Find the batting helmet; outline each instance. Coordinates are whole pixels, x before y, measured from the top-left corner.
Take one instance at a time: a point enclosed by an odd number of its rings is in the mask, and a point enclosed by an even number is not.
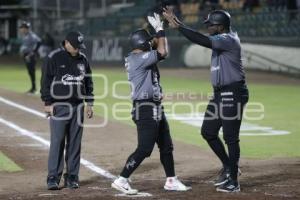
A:
[[[19,27],[20,28],[30,28],[31,26],[30,22],[24,21],[22,21]]]
[[[151,46],[150,41],[154,38],[144,29],[140,29],[131,33],[129,38],[132,49],[136,49],[147,50],[151,49]]]
[[[231,18],[230,14],[226,11],[222,10],[216,10],[209,13],[207,18],[204,22],[205,24],[210,23],[208,24],[218,25],[222,25],[229,29],[230,25],[230,22]]]

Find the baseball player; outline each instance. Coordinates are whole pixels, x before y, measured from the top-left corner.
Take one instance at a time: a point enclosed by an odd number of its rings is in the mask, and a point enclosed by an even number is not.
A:
[[[132,118],[137,127],[138,141],[136,150],[129,156],[123,169],[119,177],[112,183],[112,187],[126,194],[135,194],[139,193],[136,189],[132,189],[128,181],[129,177],[142,162],[145,158],[150,156],[156,142],[160,151],[160,159],[165,171],[166,177],[166,181],[164,187],[165,190],[181,191],[186,191],[190,189],[190,187],[185,186],[175,175],[173,155],[173,146],[168,123],[161,104],[162,98],[162,89],[160,83],[160,75],[157,63],[166,58],[168,51],[168,47],[162,22],[159,15],[154,12],[154,16],[148,16],[148,21],[155,30],[157,36],[153,39],[147,31],[142,29],[136,31],[131,34],[130,39],[132,50],[125,59],[125,66],[128,73],[128,79],[131,85],[133,105],[132,114]],[[157,41],[157,45],[156,50],[152,50],[153,40]]]
[[[33,94],[36,92],[36,81],[35,74],[36,56],[39,48],[41,44],[41,40],[35,33],[30,30],[31,26],[29,22],[23,21],[20,26],[19,28],[22,35],[22,44],[20,48],[20,53],[23,58],[26,65],[31,82],[31,89],[26,93]]]
[[[51,52],[48,56],[42,69],[41,90],[41,97],[45,104],[45,111],[50,117],[50,130],[51,134],[50,141],[50,148],[48,162],[48,167],[47,186],[49,190],[55,190],[59,189],[59,185],[64,167],[64,148],[65,150],[66,173],[64,175],[64,186],[73,189],[79,188],[79,178],[78,178],[80,163],[81,141],[83,129],[82,125],[84,118],[84,100],[87,104],[86,109],[87,117],[90,118],[93,116],[93,82],[91,76],[92,72],[86,57],[80,50],[85,48],[83,41],[83,35],[78,32],[69,32],[62,43],[61,47]]]
[[[208,36],[191,29],[186,26],[174,15],[170,9],[165,9],[163,14],[168,21],[171,27],[177,28],[179,32],[192,42],[208,48],[212,49],[211,66],[211,80],[214,91],[214,97],[208,104],[204,119],[202,126],[201,133],[203,137],[208,143],[211,148],[221,161],[223,166],[219,176],[214,184],[217,188],[216,191],[227,192],[240,192],[240,186],[238,179],[239,170],[238,165],[240,156],[239,135],[240,127],[242,119],[243,108],[248,101],[248,90],[245,81],[245,73],[242,65],[240,40],[236,32],[232,32],[230,24],[231,18],[228,12],[221,10],[212,11],[204,22],[206,25],[210,36]],[[221,126],[223,130],[223,137],[228,148],[228,153],[226,153],[224,146],[218,135]]]

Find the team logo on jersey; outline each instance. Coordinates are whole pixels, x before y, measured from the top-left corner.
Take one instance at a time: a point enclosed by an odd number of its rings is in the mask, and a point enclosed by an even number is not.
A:
[[[62,76],[61,81],[63,84],[64,85],[82,85],[82,80],[83,82],[84,77],[83,75],[75,76],[68,74],[66,74]]]
[[[150,53],[148,52],[149,53],[145,53],[142,57],[143,59],[147,59],[148,58]]]
[[[78,35],[78,40],[81,44],[82,43],[84,38],[81,34],[79,37]]]
[[[77,67],[80,71],[80,74],[85,74],[85,65],[83,63],[79,63],[78,65],[77,63]]]
[[[211,72],[220,70],[220,66],[211,66]]]

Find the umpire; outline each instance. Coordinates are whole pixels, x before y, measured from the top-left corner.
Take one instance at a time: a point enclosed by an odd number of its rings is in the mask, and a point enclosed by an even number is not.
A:
[[[209,37],[187,27],[177,19],[170,9],[165,9],[163,14],[168,21],[171,27],[177,28],[185,37],[194,43],[212,49],[211,66],[211,80],[214,91],[214,96],[208,104],[204,119],[201,132],[203,137],[208,143],[211,148],[221,161],[223,166],[219,176],[214,184],[217,188],[216,190],[222,192],[240,192],[240,187],[238,177],[239,170],[238,165],[240,156],[239,135],[243,112],[243,108],[248,101],[248,90],[245,81],[245,76],[241,58],[241,49],[240,40],[236,32],[232,32],[230,24],[230,15],[228,12],[221,10],[212,11],[204,22],[206,25],[209,33]],[[228,148],[228,155],[226,152],[223,144],[218,135],[221,126],[223,130],[223,136]]]
[[[26,65],[31,82],[31,87],[27,93],[32,94],[36,93],[36,79],[35,74],[36,58],[37,52],[41,44],[41,40],[35,33],[30,30],[31,26],[29,22],[23,21],[20,26],[19,28],[22,35],[22,44],[20,48],[20,53],[22,56]]]
[[[61,47],[51,52],[48,56],[42,69],[41,90],[41,97],[45,104],[45,111],[50,117],[50,130],[51,134],[50,147],[48,162],[48,170],[47,185],[49,190],[55,190],[59,189],[59,184],[64,168],[64,148],[65,150],[66,173],[64,175],[65,187],[75,189],[79,187],[79,178],[78,178],[80,163],[81,141],[83,129],[82,125],[84,117],[84,100],[87,104],[86,109],[88,119],[93,116],[93,84],[91,76],[92,72],[86,57],[80,50],[85,48],[83,41],[83,35],[78,32],[69,32],[62,43]]]
[[[112,183],[112,187],[126,194],[137,194],[137,190],[130,187],[128,180],[129,177],[142,162],[145,158],[150,156],[156,142],[160,151],[160,159],[165,171],[167,179],[164,188],[165,190],[184,191],[191,189],[179,181],[175,175],[173,155],[173,146],[168,123],[161,104],[162,96],[162,89],[160,85],[160,79],[159,70],[156,64],[165,58],[168,52],[167,42],[160,18],[158,14],[154,13],[154,16],[148,16],[148,20],[156,32],[156,38],[153,39],[148,32],[142,29],[133,32],[130,37],[130,42],[133,50],[125,59],[125,66],[128,73],[128,78],[131,84],[133,105],[132,113],[132,117],[137,127],[138,137],[138,144],[136,150],[129,156],[123,169],[119,177]],[[153,40],[157,40],[157,50],[152,50]]]

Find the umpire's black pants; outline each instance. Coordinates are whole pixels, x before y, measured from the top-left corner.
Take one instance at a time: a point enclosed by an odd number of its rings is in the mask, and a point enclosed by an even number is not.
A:
[[[163,110],[163,106],[159,102],[143,101],[135,101],[133,105],[132,116],[135,123],[137,127],[138,138],[138,142],[136,150],[129,156],[123,170],[120,175],[126,178],[128,178],[141,163],[145,158],[150,156],[153,150],[155,144],[156,142],[160,151],[160,159],[165,171],[167,177],[171,177],[175,176],[174,168],[173,151],[173,145],[171,137],[168,123]]]
[[[239,135],[243,112],[244,105],[248,102],[248,91],[247,87],[243,81],[237,82],[230,85],[217,88],[214,88],[214,97],[209,103],[206,110],[202,126],[201,133],[203,137],[208,143],[209,145],[222,162],[225,167],[229,167],[231,174],[231,178],[235,180],[237,179],[238,168],[238,164],[240,156]],[[221,126],[223,130],[223,138],[228,147],[228,155],[226,152],[223,144],[218,136]]]
[[[59,104],[54,106],[54,115],[50,119],[50,129],[51,133],[50,142],[50,148],[48,162],[48,177],[53,176],[60,180],[63,172],[64,166],[64,159],[67,165],[66,170],[67,174],[78,178],[80,163],[81,143],[83,128],[82,126],[84,117],[84,108],[82,104],[75,105],[69,104]],[[64,154],[64,149],[65,151],[65,157]]]
[[[36,60],[35,55],[30,55],[32,56],[28,56],[28,58],[25,58],[24,56],[24,61],[30,78],[31,82],[31,88],[32,90],[36,90],[36,80],[35,73],[36,69],[35,68],[36,64]]]

